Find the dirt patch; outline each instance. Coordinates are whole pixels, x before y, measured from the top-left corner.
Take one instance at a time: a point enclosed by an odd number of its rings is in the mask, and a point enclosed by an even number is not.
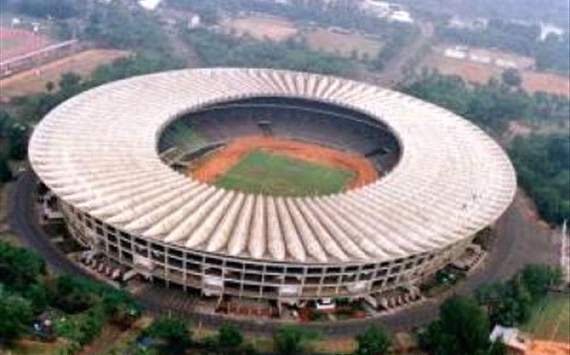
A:
[[[355,176],[349,184],[349,188],[361,187],[374,181],[378,178],[378,172],[370,161],[357,155],[317,145],[286,139],[257,136],[246,136],[234,140],[219,151],[199,161],[189,169],[189,175],[201,182],[211,183],[230,169],[249,153],[255,150],[260,150],[272,153],[277,153],[299,159],[336,168],[342,168],[354,172]]]
[[[4,27],[0,27],[0,62],[4,62],[15,57],[23,55],[40,49],[46,47],[53,42],[46,36],[22,29]]]
[[[438,54],[434,54],[429,56],[424,65],[430,67],[435,68],[441,73],[447,75],[457,75],[470,82],[481,84],[487,83],[489,79],[494,78],[499,79],[504,69],[492,65],[472,62],[450,58]],[[529,70],[520,71],[523,79],[522,87],[529,92],[543,91],[552,94],[570,96],[570,80],[564,76],[548,73],[541,73]]]
[[[298,31],[294,24],[280,17],[268,16],[251,16],[249,17],[237,18],[226,21],[221,25],[228,31],[232,31],[241,36],[247,34],[258,40],[262,40],[267,38],[274,41],[283,41],[297,34]]]
[[[57,84],[62,74],[69,72],[74,72],[84,77],[90,75],[98,66],[109,63],[119,58],[129,56],[129,51],[98,49],[93,49],[81,52],[29,70],[24,71],[4,79],[0,80],[0,89],[2,96],[11,97],[22,96],[37,93],[44,91],[48,82],[52,82]]]
[[[570,82],[567,75],[566,77],[549,73],[541,73],[525,71],[523,74],[523,88],[531,92],[540,91],[566,96],[570,96]]]
[[[340,55],[346,57],[351,57],[355,53],[358,59],[373,58],[378,54],[382,47],[382,43],[378,41],[367,38],[360,34],[356,33],[339,33],[325,29],[319,28],[310,32],[306,35],[307,43],[312,50],[323,51]]]
[[[527,352],[528,355],[566,355],[570,354],[570,344],[568,343],[557,342],[547,341],[533,341],[530,347]]]

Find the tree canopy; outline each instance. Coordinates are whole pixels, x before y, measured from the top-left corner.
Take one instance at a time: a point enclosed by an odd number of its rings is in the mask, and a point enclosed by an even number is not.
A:
[[[377,326],[372,326],[367,328],[365,332],[357,336],[356,338],[358,345],[358,347],[355,353],[357,355],[379,355],[388,354],[391,344],[391,340],[390,336],[386,333],[384,329]]]
[[[310,50],[304,42],[295,40],[289,40],[281,43],[269,41],[260,41],[249,38],[237,38],[227,35],[215,33],[202,29],[188,30],[184,33],[184,39],[193,45],[205,65],[215,67],[219,66],[242,67],[253,67],[286,69],[313,72],[325,74],[335,74],[340,75],[347,74],[354,70],[352,62],[347,59]]]
[[[153,323],[142,333],[146,336],[156,339],[159,343],[158,347],[160,352],[166,354],[182,354],[189,348],[192,343],[192,333],[187,323],[181,319],[173,317],[163,316],[153,321]]]
[[[490,328],[489,320],[487,315],[474,299],[462,297],[454,297],[445,301],[440,308],[440,314],[439,319],[429,325],[426,331],[420,334],[420,346],[431,353],[440,355],[471,354],[485,354],[490,345],[488,339]]]
[[[285,326],[278,329],[273,335],[274,347],[276,352],[283,355],[288,355],[299,354],[303,352],[307,342],[316,338],[317,334],[313,331],[297,326]]]

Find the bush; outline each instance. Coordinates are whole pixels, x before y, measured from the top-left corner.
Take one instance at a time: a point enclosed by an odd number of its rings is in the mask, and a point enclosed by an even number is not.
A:
[[[8,344],[17,339],[22,335],[28,332],[30,328],[33,316],[32,309],[30,302],[19,296],[8,293],[1,288],[0,289],[0,344]]]
[[[156,340],[161,344],[158,346],[160,353],[171,354],[181,354],[185,352],[192,343],[192,333],[187,323],[181,319],[170,317],[162,317],[155,320],[142,334]]]
[[[317,337],[317,333],[301,327],[293,326],[287,326],[278,329],[273,336],[275,351],[280,354],[285,355],[299,354],[303,352],[307,341],[315,339]]]
[[[219,345],[223,348],[237,348],[242,344],[243,340],[243,336],[239,328],[234,325],[225,323],[220,326],[218,333],[218,341]]]
[[[431,323],[424,332],[420,333],[419,338],[420,347],[428,352],[443,355],[468,354],[481,354],[488,349],[489,344],[488,337],[490,328],[488,316],[473,298],[455,297],[445,301],[440,308],[440,315],[439,319]]]
[[[388,354],[388,351],[391,345],[391,339],[387,333],[381,328],[377,326],[370,326],[364,333],[357,336],[356,339],[358,343],[358,348],[355,354],[360,355],[379,355]]]

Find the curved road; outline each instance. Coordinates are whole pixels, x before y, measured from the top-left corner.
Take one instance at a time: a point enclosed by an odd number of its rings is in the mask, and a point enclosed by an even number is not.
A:
[[[543,227],[528,216],[529,207],[526,199],[519,192],[514,203],[497,223],[496,228],[497,236],[492,253],[487,256],[483,266],[478,269],[452,292],[466,296],[485,283],[490,283],[508,278],[525,265],[531,263],[557,263],[557,246],[550,230]],[[38,222],[34,207],[34,190],[36,182],[35,174],[28,171],[19,175],[12,192],[9,206],[8,219],[11,229],[21,237],[26,245],[37,250],[45,259],[47,263],[57,271],[92,278],[92,276],[71,261],[51,243]],[[435,320],[441,300],[432,299],[395,314],[384,315],[376,319],[352,320],[339,323],[314,323],[306,326],[312,327],[329,336],[349,336],[359,334],[369,325],[378,322],[393,331],[408,330]],[[153,313],[175,312],[186,316],[195,322],[214,327],[228,319],[219,315],[205,315],[193,313],[194,299],[180,291],[171,290],[145,283],[142,291],[136,293],[144,307]],[[281,323],[246,320],[235,320],[243,330],[262,334],[269,334]]]

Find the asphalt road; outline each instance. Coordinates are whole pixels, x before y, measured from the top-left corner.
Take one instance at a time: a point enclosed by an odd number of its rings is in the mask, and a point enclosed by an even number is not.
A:
[[[533,263],[546,263],[555,264],[557,260],[557,244],[550,230],[543,227],[528,215],[528,203],[519,192],[513,204],[496,224],[497,237],[493,250],[487,257],[483,266],[478,269],[453,291],[458,294],[468,295],[483,284],[507,279],[526,264]],[[50,242],[48,237],[39,224],[34,211],[33,193],[36,181],[34,174],[30,172],[25,172],[19,175],[12,192],[8,217],[10,228],[21,237],[26,245],[38,251],[44,258],[50,267],[61,272],[92,278],[93,277],[72,262]],[[406,310],[394,314],[384,315],[376,319],[354,320],[337,323],[315,323],[307,326],[314,328],[326,335],[335,336],[349,336],[358,334],[371,324],[378,323],[393,331],[408,330],[432,321],[437,315],[439,305],[442,300],[429,300]],[[137,296],[145,308],[153,313],[172,313],[183,314],[195,322],[207,326],[217,326],[226,319],[219,315],[200,315],[193,313],[193,303],[190,296],[180,292],[146,284],[142,292],[137,292]],[[262,334],[270,334],[280,323],[245,320],[235,320],[242,330]]]

